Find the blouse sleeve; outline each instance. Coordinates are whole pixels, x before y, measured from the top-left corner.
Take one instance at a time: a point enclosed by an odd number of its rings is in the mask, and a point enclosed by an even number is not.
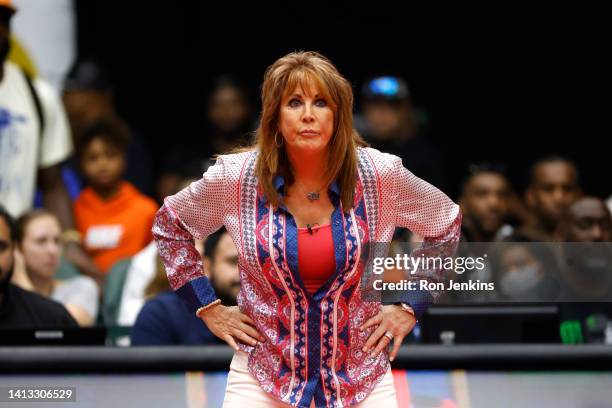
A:
[[[396,226],[406,228],[424,237],[424,241],[421,246],[412,252],[411,257],[443,258],[452,256],[456,251],[460,236],[462,216],[458,206],[439,189],[414,175],[402,165],[401,159],[397,158],[394,165],[394,171],[396,183]],[[440,293],[436,291],[418,290],[406,290],[402,295],[402,301],[410,305],[418,318],[424,313],[428,306],[435,302]],[[410,274],[409,280],[416,281],[425,280],[429,283],[446,281],[444,269],[430,269],[420,268]],[[437,262],[432,264],[441,264]]]
[[[164,204],[156,214],[153,227],[153,233],[160,255],[163,260],[170,286],[186,304],[191,311],[195,312],[199,309],[217,303],[218,299],[209,280],[204,274],[202,258],[194,246],[194,238],[203,239],[222,227],[226,208],[225,185],[224,165],[221,156],[215,164],[209,168],[200,180],[191,184],[176,194],[165,199]]]

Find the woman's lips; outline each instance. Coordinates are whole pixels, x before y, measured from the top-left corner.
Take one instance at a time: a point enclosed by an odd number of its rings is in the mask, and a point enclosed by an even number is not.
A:
[[[300,135],[309,136],[315,136],[319,134],[319,132],[312,130],[304,130],[299,132]]]

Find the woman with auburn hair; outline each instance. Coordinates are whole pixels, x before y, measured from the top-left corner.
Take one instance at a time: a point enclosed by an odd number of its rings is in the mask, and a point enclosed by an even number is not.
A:
[[[402,293],[402,302],[383,305],[379,298],[365,295],[367,243],[390,243],[395,227],[405,227],[426,238],[419,253],[444,256],[453,253],[458,242],[461,222],[460,208],[439,190],[404,169],[400,158],[367,147],[352,126],[353,93],[350,85],[329,60],[316,52],[295,52],[279,59],[266,70],[262,90],[262,114],[255,145],[241,152],[219,156],[216,163],[199,180],[167,199],[156,217],[153,232],[165,263],[170,285],[211,330],[236,350],[229,371],[224,407],[297,407],[397,406],[390,366],[402,341],[437,293],[414,291]],[[205,274],[193,241],[207,236],[224,225],[238,247],[241,287],[236,308],[220,304]],[[442,270],[415,272],[410,279],[441,280]]]

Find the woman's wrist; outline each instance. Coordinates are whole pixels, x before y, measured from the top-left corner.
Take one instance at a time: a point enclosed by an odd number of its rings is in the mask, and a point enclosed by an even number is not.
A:
[[[198,318],[202,318],[203,314],[215,306],[220,305],[221,301],[222,300],[218,299],[214,301],[197,309],[195,313]]]
[[[397,305],[399,306],[406,312],[412,315],[415,319],[415,321],[418,321],[417,317],[416,319],[416,314],[414,310],[409,304],[402,302],[398,302],[393,305]]]

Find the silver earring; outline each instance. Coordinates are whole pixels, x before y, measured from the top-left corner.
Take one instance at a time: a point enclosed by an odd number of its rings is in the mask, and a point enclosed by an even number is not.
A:
[[[283,139],[281,137],[281,142],[279,143],[277,139],[278,133],[279,132],[275,132],[274,139],[275,144],[278,148],[282,147],[283,143]]]

